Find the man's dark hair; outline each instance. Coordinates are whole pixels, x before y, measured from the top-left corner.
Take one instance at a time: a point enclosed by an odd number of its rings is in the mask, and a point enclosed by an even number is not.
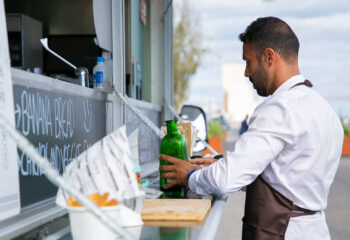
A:
[[[239,39],[244,43],[250,43],[256,49],[258,57],[260,58],[266,48],[271,48],[278,52],[282,58],[288,61],[297,57],[299,49],[299,43],[298,39],[295,34],[292,30],[289,25],[280,19],[275,17],[262,17],[264,18],[259,18],[253,22],[246,28],[245,32],[239,35]]]

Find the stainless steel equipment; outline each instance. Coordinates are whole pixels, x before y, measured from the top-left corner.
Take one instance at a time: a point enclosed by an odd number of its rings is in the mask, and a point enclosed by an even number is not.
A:
[[[43,68],[43,57],[42,48],[40,45],[39,41],[42,37],[42,23],[34,19],[23,14],[15,13],[7,13],[6,16],[7,28],[8,32],[9,46],[11,62],[11,66],[20,68],[26,70],[29,68],[32,72],[34,68]]]
[[[89,73],[87,68],[83,67],[78,67],[77,69],[76,67],[75,73],[80,82],[80,85],[86,87],[90,86],[89,85],[89,81],[88,83],[89,78],[88,77]]]

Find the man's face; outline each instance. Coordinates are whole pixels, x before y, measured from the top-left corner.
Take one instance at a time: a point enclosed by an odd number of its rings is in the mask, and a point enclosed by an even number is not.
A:
[[[243,46],[243,60],[246,60],[245,77],[249,78],[257,92],[259,96],[267,96],[269,95],[267,90],[268,86],[268,74],[262,63],[262,60],[258,58],[257,54],[255,50],[252,46],[251,44],[244,43]]]

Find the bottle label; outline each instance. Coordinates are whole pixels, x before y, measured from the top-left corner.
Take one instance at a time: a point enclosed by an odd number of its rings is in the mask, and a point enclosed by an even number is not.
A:
[[[97,85],[94,87],[99,88],[103,88],[104,86],[103,76],[103,72],[101,71],[96,71],[94,75],[94,83]]]

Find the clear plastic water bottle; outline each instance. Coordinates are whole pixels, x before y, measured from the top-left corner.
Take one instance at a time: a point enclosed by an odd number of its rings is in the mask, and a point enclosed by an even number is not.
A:
[[[104,88],[104,86],[106,78],[106,68],[103,57],[97,57],[97,63],[93,69],[93,88]]]

